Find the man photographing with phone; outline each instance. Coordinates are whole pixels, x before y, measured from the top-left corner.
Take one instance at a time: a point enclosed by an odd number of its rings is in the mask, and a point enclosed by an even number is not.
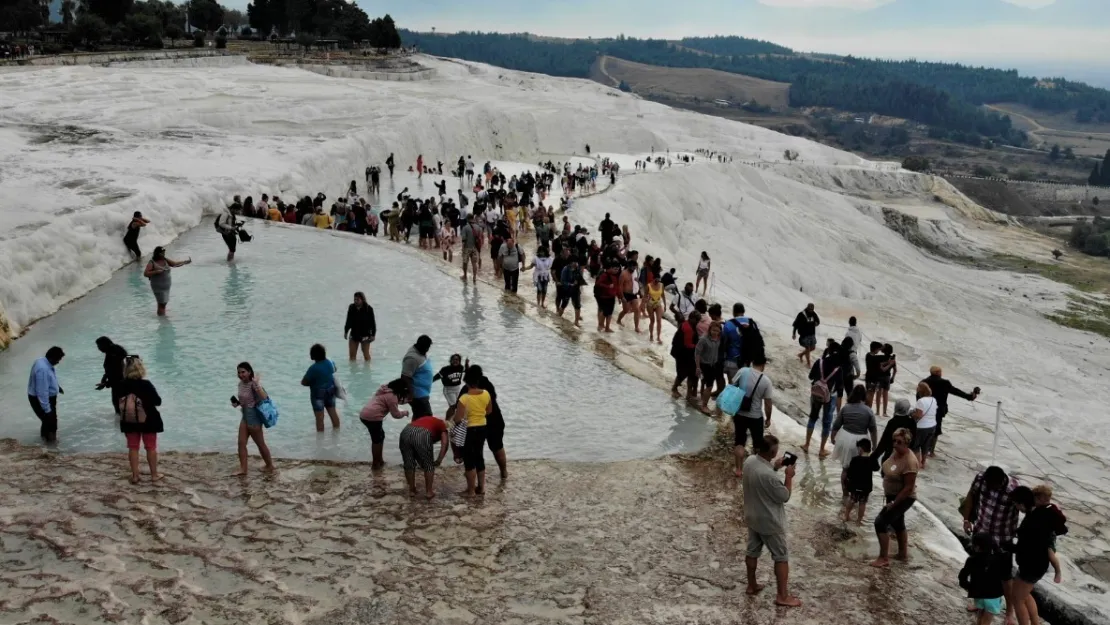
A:
[[[790,498],[797,457],[789,452],[779,459],[779,440],[771,434],[766,434],[753,441],[756,454],[744,461],[743,484],[745,518],[748,529],[748,541],[745,560],[748,584],[746,592],[750,595],[758,594],[764,587],[756,582],[756,565],[765,545],[770,552],[773,560],[777,588],[775,604],[787,607],[799,607],[802,603],[788,592],[789,565],[786,538],[786,524],[785,505]],[[783,467],[784,481],[779,480],[777,473]]]

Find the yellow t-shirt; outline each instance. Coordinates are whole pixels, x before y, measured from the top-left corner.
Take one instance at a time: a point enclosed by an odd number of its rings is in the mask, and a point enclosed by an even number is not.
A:
[[[316,214],[313,219],[314,219],[314,224],[316,228],[325,229],[331,227],[331,219],[330,215],[324,214]]]
[[[468,393],[459,397],[459,404],[466,410],[467,424],[468,427],[479,427],[487,425],[487,417],[486,410],[490,405],[492,400],[488,392],[483,390],[480,394],[472,394]]]
[[[283,221],[283,217],[281,212],[275,207],[271,207],[269,211],[269,221]]]

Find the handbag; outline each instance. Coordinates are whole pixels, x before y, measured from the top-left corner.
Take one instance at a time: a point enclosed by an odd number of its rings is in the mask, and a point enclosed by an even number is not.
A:
[[[717,401],[717,406],[723,413],[733,416],[742,409],[745,398],[745,386],[743,376],[739,376],[736,382],[728,385],[719,395]],[[750,400],[748,403],[750,408]]]
[[[339,377],[336,372],[333,372],[333,381],[335,389],[335,397],[340,400],[345,402],[348,401],[348,394]],[[333,369],[337,369],[336,365],[332,361]]]
[[[262,420],[264,427],[268,429],[273,427],[277,424],[279,417],[279,410],[269,396],[264,399],[258,399],[258,394],[255,390],[256,403],[255,408]]]

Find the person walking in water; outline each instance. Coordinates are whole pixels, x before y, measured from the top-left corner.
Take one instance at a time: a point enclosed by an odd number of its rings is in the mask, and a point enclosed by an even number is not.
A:
[[[709,277],[711,270],[711,260],[706,252],[702,250],[700,257],[698,266],[696,272],[695,292],[700,285],[702,291],[702,296],[705,296],[708,285]]]
[[[144,219],[141,212],[135,211],[129,223],[123,239],[125,245],[128,250],[134,257],[137,261],[142,255],[141,250],[138,245],[138,239],[141,229],[150,224],[150,220]]]
[[[820,324],[820,319],[815,310],[815,304],[809,303],[804,311],[799,312],[793,323],[792,338],[797,338],[803,350],[798,355],[799,362],[804,362],[807,367],[811,366],[811,355],[817,345],[816,329]]]
[[[158,316],[165,316],[170,294],[171,282],[170,269],[191,264],[191,258],[181,261],[177,261],[167,258],[165,248],[161,246],[154,248],[152,258],[148,263],[143,275],[150,280],[151,287],[156,299]]]
[[[369,305],[363,292],[359,291],[354,294],[352,303],[348,308],[344,331],[344,337],[348,339],[349,353],[349,359],[355,362],[360,345],[365,362],[371,361],[370,347],[376,336],[376,322],[373,308]]]
[[[531,265],[533,269],[533,280],[536,291],[536,300],[537,306],[541,309],[546,309],[546,302],[549,285],[551,281],[551,269],[554,261],[546,245],[541,245],[537,250],[536,256]]]
[[[517,292],[519,276],[521,268],[525,265],[525,255],[523,251],[511,236],[504,241],[498,253],[498,256],[504,279],[504,290],[515,294]]]
[[[433,414],[430,402],[430,394],[434,375],[432,362],[427,355],[432,345],[432,339],[426,335],[421,335],[403,358],[401,376],[410,386],[411,390],[410,399],[413,419]]]
[[[258,403],[269,398],[249,362],[242,362],[237,365],[238,386],[236,395],[231,398],[232,406],[240,409],[242,417],[239,425],[237,449],[240,467],[235,476],[247,476],[249,469],[248,439],[254,441],[265,464],[265,472],[274,471],[274,466],[269,448],[265,440],[263,419],[257,408]],[[322,428],[322,419],[318,419],[318,430]]]
[[[388,169],[391,181],[393,178],[395,165],[394,156],[392,152],[386,160],[386,165]]]
[[[340,420],[336,410],[336,398],[337,390],[335,382],[336,365],[327,358],[325,348],[320,344],[314,344],[310,349],[310,358],[315,362],[307,369],[300,384],[310,388],[310,401],[315,418],[317,432],[324,432],[324,416],[325,410],[330,417],[333,428],[338,429],[340,425]]]
[[[61,362],[65,354],[61,347],[54,346],[47,350],[45,356],[36,360],[32,366],[28,384],[28,399],[34,413],[41,423],[40,436],[46,443],[55,443],[57,439],[57,396],[65,393],[58,381],[56,373],[56,366]]]
[[[408,383],[399,378],[381,386],[361,411],[359,417],[370,434],[372,446],[372,470],[384,468],[383,452],[385,435],[383,425],[384,418],[388,414],[397,419],[408,417],[410,412],[400,409],[400,405],[408,401],[409,387]]]
[[[746,459],[743,469],[743,494],[745,518],[748,529],[748,538],[745,561],[747,573],[747,595],[756,595],[765,587],[757,582],[756,574],[758,561],[765,546],[770,551],[774,565],[776,585],[775,605],[787,607],[801,607],[801,601],[789,593],[789,556],[786,538],[786,517],[785,506],[792,494],[795,464],[785,464],[785,457],[779,458],[779,441],[774,435],[766,434],[753,442],[756,454]],[[781,482],[777,474],[781,468],[786,478]]]
[[[140,442],[144,448],[152,482],[157,482],[164,477],[158,471],[157,435],[163,432],[163,423],[158,407],[163,403],[153,384],[147,379],[145,366],[138,356],[133,355],[126,358],[126,365],[119,394],[120,429],[126,438],[131,475],[130,482],[137,485],[140,480],[139,457]]]
[[[96,340],[97,349],[105,355],[103,365],[104,373],[100,382],[95,388],[96,390],[111,389],[111,394],[113,409],[118,416],[120,410],[119,403],[121,384],[124,378],[124,369],[128,355],[127,350],[111,341],[109,337],[103,336]]]
[[[215,229],[222,237],[228,250],[227,258],[228,263],[234,260],[238,239],[238,230],[244,223],[237,221],[234,213],[231,207],[225,207],[215,220]]]
[[[468,263],[472,272],[473,283],[476,283],[478,275],[478,265],[480,252],[479,247],[479,240],[480,234],[477,232],[473,216],[469,216],[460,231],[460,239],[462,247],[462,265],[463,271],[462,280],[465,282],[468,276]]]

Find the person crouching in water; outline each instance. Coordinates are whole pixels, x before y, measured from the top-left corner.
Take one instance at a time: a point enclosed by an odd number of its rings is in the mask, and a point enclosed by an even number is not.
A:
[[[396,419],[401,419],[409,416],[409,411],[400,409],[400,405],[409,401],[409,383],[402,379],[397,379],[382,385],[361,411],[359,417],[370,434],[372,446],[372,470],[378,470],[384,467],[383,451],[385,435],[383,427],[384,419],[387,413]],[[406,463],[406,473],[408,473],[408,463]]]
[[[417,494],[415,475],[417,467],[424,473],[425,496],[429,501],[435,497],[434,486],[435,468],[441,465],[448,448],[448,426],[444,421],[434,416],[424,416],[414,420],[403,429],[399,438],[399,446],[403,461],[405,475],[411,497]],[[440,443],[440,450],[437,458],[433,461],[434,443]]]

